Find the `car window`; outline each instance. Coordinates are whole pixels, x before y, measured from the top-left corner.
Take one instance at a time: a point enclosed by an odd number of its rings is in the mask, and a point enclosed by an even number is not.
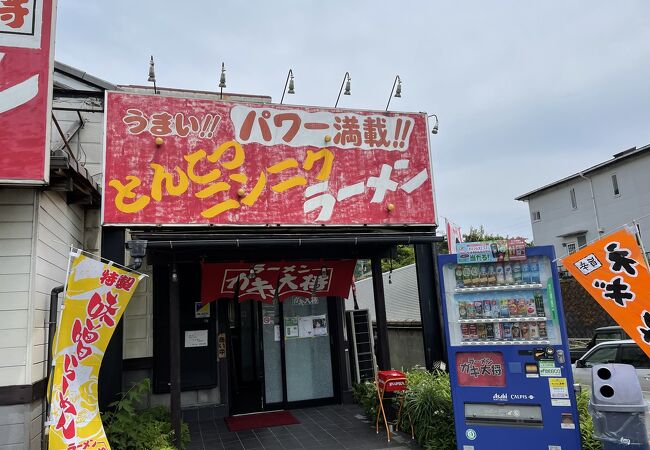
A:
[[[650,360],[646,354],[636,345],[626,345],[621,347],[620,358],[620,363],[633,365],[636,368],[650,368]]]
[[[599,332],[596,334],[596,338],[595,340],[596,344],[603,342],[615,340],[619,340],[621,337],[621,332],[619,331],[610,331],[606,332]]]
[[[618,348],[617,346],[606,346],[598,349],[584,359],[585,367],[591,367],[596,364],[614,363],[616,360],[616,356]]]

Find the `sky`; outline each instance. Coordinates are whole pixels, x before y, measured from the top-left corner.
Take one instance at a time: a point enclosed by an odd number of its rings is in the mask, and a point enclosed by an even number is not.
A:
[[[514,197],[611,158],[615,152],[650,144],[650,2],[642,0],[609,1],[593,0],[526,2],[519,0],[410,1],[356,0],[299,1],[117,0],[108,1],[58,0],[55,59],[115,84],[147,84],[149,56],[154,54],[158,86],[217,91],[221,62],[226,64],[228,92],[269,95],[279,103],[289,68],[294,72],[296,94],[285,98],[285,103],[333,107],[346,70],[352,77],[352,96],[342,96],[339,107],[384,110],[396,75],[402,79],[402,98],[393,98],[389,110],[437,114],[440,133],[430,137],[437,212],[443,230],[445,217],[467,230],[483,225],[490,234],[532,237],[528,207]]]

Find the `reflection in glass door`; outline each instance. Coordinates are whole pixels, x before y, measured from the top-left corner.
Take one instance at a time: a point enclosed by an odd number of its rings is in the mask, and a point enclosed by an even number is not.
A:
[[[285,343],[285,357],[287,401],[290,402],[334,397],[333,386],[332,364],[327,307],[327,297],[306,298],[302,297],[291,297],[284,301],[283,308]]]
[[[282,351],[280,330],[281,324],[280,308],[276,298],[272,304],[262,304],[262,332],[263,338],[265,403],[270,404],[281,403],[283,399],[282,366],[281,351]]]

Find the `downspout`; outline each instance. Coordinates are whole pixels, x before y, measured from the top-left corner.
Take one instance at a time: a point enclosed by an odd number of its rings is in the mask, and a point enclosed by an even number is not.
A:
[[[594,192],[592,179],[590,177],[586,177],[582,172],[579,172],[579,176],[584,179],[589,181],[590,184],[591,196],[593,204],[594,213],[596,225],[596,230],[599,236],[603,233],[602,232],[599,222],[597,207]]]
[[[64,284],[51,289],[50,300],[50,304],[48,328],[48,347],[47,364],[46,368],[48,375],[47,381],[49,386],[51,382],[53,358],[53,339],[56,329],[58,310],[58,296],[64,289]],[[45,403],[44,411],[42,415],[41,440],[41,448],[47,448],[45,438],[45,423],[50,414],[50,402],[47,401],[47,395],[49,391],[46,387],[46,393],[43,398],[43,402]]]

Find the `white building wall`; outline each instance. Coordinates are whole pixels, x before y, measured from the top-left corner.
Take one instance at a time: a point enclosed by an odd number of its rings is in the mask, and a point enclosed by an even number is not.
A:
[[[35,189],[0,188],[0,386],[24,385],[31,382],[31,368],[28,363],[31,347],[31,329],[28,325],[30,321],[32,300],[32,275],[34,268],[32,257],[34,253],[35,231],[34,223],[36,211],[37,193]],[[2,435],[2,426],[0,426],[0,435]]]
[[[620,162],[611,164],[593,173],[586,175],[587,179],[581,178],[572,179],[566,182],[532,195],[528,200],[535,245],[554,245],[557,256],[566,256],[567,250],[563,244],[576,241],[576,235],[565,236],[585,229],[587,244],[603,235],[610,233],[635,220],[641,218],[638,222],[646,252],[650,250],[650,175],[650,151],[639,156],[625,159]],[[619,188],[619,196],[614,195],[611,174],[616,174]],[[577,204],[576,210],[571,208],[570,188],[575,188]],[[531,216],[538,210],[542,220],[534,221]],[[593,189],[597,219],[594,210],[594,203],[591,192],[590,179]]]

